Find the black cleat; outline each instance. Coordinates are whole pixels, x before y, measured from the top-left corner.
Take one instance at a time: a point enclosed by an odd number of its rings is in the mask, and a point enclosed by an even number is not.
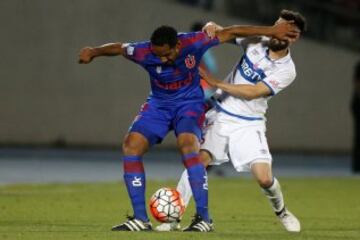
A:
[[[153,231],[152,226],[150,222],[144,222],[141,220],[134,218],[136,217],[131,216],[127,216],[128,220],[124,223],[119,225],[114,226],[110,229],[113,231]]]
[[[185,232],[209,232],[214,231],[214,229],[212,221],[208,222],[204,221],[201,216],[197,215],[195,215],[193,219],[191,224],[187,227],[182,230]]]

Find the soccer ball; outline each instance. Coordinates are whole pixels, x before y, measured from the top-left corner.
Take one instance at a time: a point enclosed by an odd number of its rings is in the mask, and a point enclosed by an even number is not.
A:
[[[168,223],[180,220],[181,217],[185,211],[185,207],[184,202],[180,195],[178,191],[174,189],[164,187],[156,191],[153,195],[150,200],[150,211],[153,217],[160,222],[164,223],[164,222]]]

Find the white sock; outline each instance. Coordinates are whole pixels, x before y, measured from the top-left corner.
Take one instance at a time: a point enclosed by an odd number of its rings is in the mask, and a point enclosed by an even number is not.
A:
[[[277,179],[275,177],[274,180],[273,185],[268,188],[264,188],[262,189],[267,198],[268,198],[271,205],[275,213],[277,213],[281,211],[284,207],[284,201],[283,196],[280,185]]]
[[[184,201],[185,205],[185,207],[187,207],[192,196],[192,191],[188,178],[187,170],[185,169],[183,173],[182,174],[177,186],[177,191],[179,191]]]

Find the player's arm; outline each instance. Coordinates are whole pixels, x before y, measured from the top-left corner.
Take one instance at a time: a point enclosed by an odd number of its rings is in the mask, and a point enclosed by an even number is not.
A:
[[[285,40],[292,41],[292,39],[296,39],[300,33],[297,27],[290,21],[284,21],[276,23],[272,26],[252,26],[236,25],[225,27],[223,27],[213,22],[207,23],[204,28],[205,31],[210,37],[215,36],[218,38],[221,43],[232,41],[238,37],[263,36],[275,37],[281,40]]]
[[[200,74],[202,78],[206,81],[212,86],[222,90],[223,91],[235,97],[238,97],[243,98],[247,100],[251,100],[254,99],[271,95],[272,93],[271,89],[264,83],[260,82],[254,85],[246,84],[232,84],[218,80],[211,76],[207,74],[204,70],[200,69]]]
[[[109,43],[96,47],[86,47],[80,50],[79,57],[79,63],[84,64],[90,63],[94,58],[101,56],[111,56],[124,55],[126,50],[123,43]]]

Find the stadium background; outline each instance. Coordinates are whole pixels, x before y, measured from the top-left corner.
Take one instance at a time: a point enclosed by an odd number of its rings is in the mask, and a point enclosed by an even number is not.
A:
[[[0,40],[2,51],[1,55],[0,90],[1,102],[0,143],[4,145],[44,145],[89,146],[118,147],[129,126],[149,92],[149,86],[146,72],[131,62],[118,58],[109,58],[97,59],[90,65],[77,65],[77,57],[79,49],[85,46],[92,46],[115,41],[140,41],[148,39],[153,29],[162,24],[172,25],[180,31],[188,31],[193,22],[199,20],[213,20],[223,25],[238,24],[264,24],[240,18],[229,17],[226,10],[226,1],[216,1],[213,11],[206,11],[199,7],[191,7],[172,1],[157,0],[147,1],[138,0],[126,1],[109,0],[103,3],[97,0],[57,1],[43,1],[5,0],[0,3],[0,22],[3,35]],[[347,47],[331,40],[343,33],[332,24],[329,42],[306,37],[293,46],[292,53],[297,69],[297,78],[293,85],[270,102],[271,109],[268,113],[268,135],[272,150],[326,152],[350,152],[352,137],[352,126],[350,108],[353,68],[359,57],[358,53],[359,47]],[[219,69],[218,77],[224,77],[230,70],[241,53],[240,49],[233,46],[221,46],[214,49]],[[281,4],[274,9],[269,24],[276,20]],[[170,137],[162,146],[174,146],[174,139]],[[308,18],[310,26],[320,23],[312,21],[312,14]],[[243,11],[240,6],[238,12],[239,17]],[[314,27],[310,27],[310,31],[319,31]],[[266,1],[257,1],[259,6]],[[359,42],[358,37],[350,40]]]

